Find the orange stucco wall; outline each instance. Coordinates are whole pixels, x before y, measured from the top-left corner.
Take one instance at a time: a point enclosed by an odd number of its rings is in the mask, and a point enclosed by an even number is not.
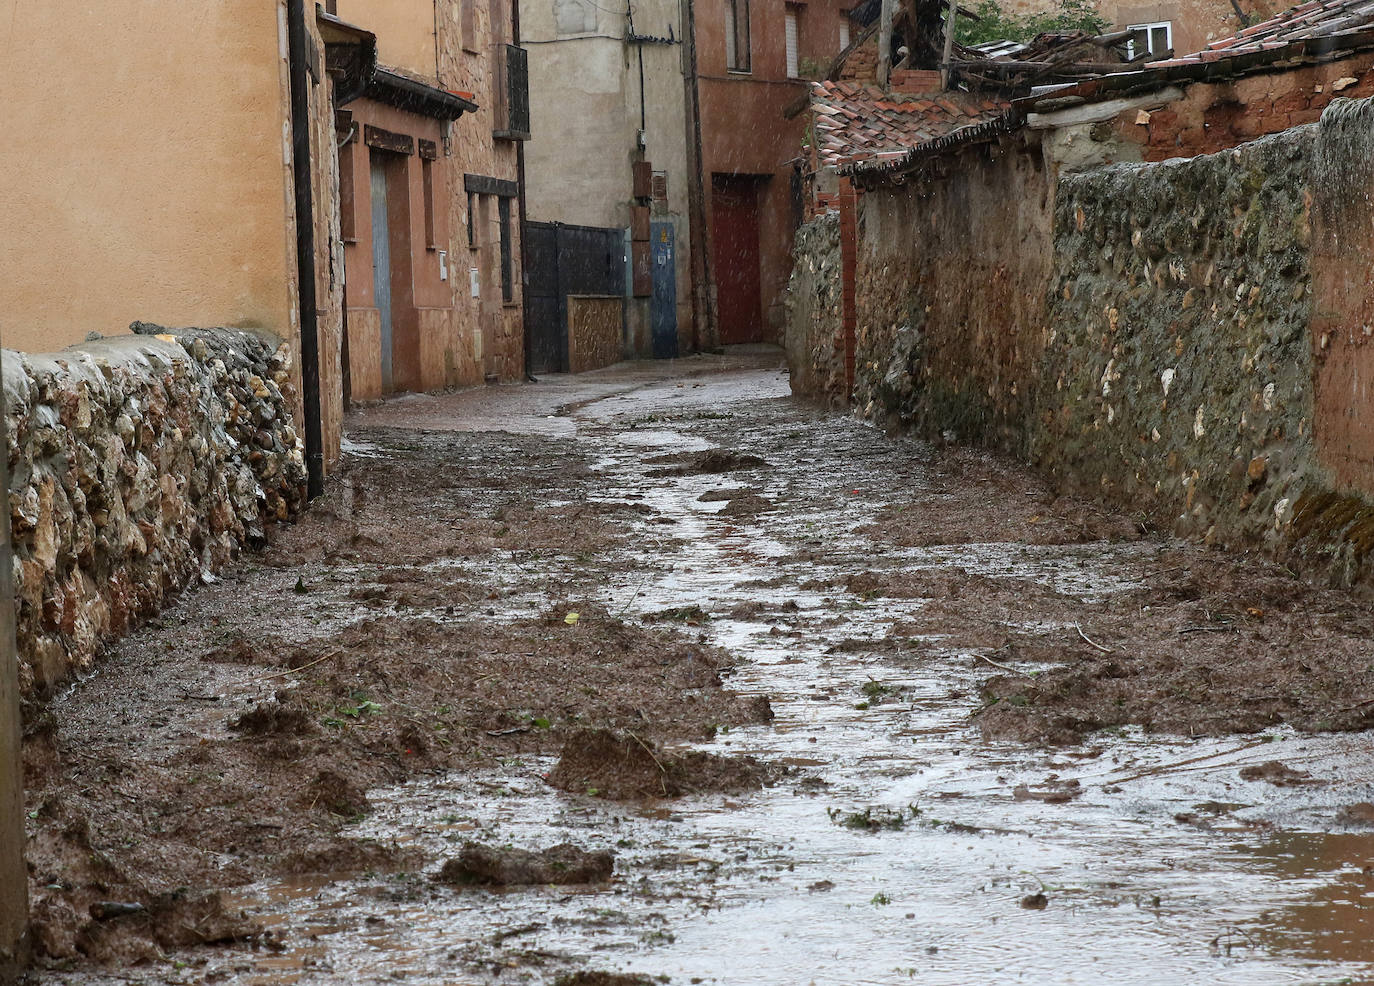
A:
[[[284,146],[287,118],[284,43],[279,34],[279,4],[270,0],[220,0],[212,4],[148,0],[113,0],[97,5],[0,1],[0,51],[4,51],[7,136],[0,147],[0,270],[5,271],[6,301],[0,338],[7,347],[46,352],[82,340],[91,332],[120,333],[136,318],[167,324],[261,327],[290,336],[293,258],[288,230],[289,157]]]

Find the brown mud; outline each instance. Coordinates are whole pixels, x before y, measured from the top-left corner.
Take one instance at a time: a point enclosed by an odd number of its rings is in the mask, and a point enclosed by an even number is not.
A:
[[[506,982],[623,984],[658,981],[601,968],[598,936],[629,927],[637,957],[674,944],[663,909],[722,910],[711,881],[730,871],[719,827],[651,843],[633,826],[678,826],[694,804],[727,815],[764,803],[751,827],[777,826],[776,843],[730,855],[755,889],[797,876],[804,905],[892,933],[885,890],[815,866],[789,841],[819,814],[827,838],[863,839],[845,864],[871,881],[923,855],[882,839],[939,838],[935,861],[988,854],[1020,824],[1030,854],[1055,835],[1035,812],[1128,814],[1109,801],[1140,772],[1104,749],[1135,726],[1165,738],[1369,729],[1374,723],[1374,615],[1366,592],[1324,589],[1272,563],[1164,538],[1134,518],[1056,492],[1017,464],[981,453],[894,440],[778,398],[775,380],[752,397],[745,377],[727,415],[716,397],[689,405],[693,384],[634,369],[597,378],[382,405],[354,417],[342,470],[306,517],[114,648],[91,678],[26,714],[25,755],[31,888],[42,975],[83,984],[148,969],[147,982],[328,982],[351,973],[318,966],[325,949],[293,918],[271,922],[265,906],[236,910],[264,889],[338,887],[368,912],[356,927],[483,894],[481,910],[512,914],[509,928],[441,947],[425,982]],[[1228,784],[1253,802],[1324,791],[1325,773],[1286,753],[1222,762]],[[604,880],[608,897],[569,917],[562,896],[506,905],[515,890],[444,887],[451,882],[540,886],[567,872]],[[969,880],[1007,891],[1011,910],[1057,915],[1065,895],[1005,875],[1025,868],[1011,852]],[[1162,818],[1179,829],[1270,832],[1272,820],[1235,820],[1230,788]],[[549,817],[501,831],[466,805],[477,802],[554,805]],[[1328,825],[1364,828],[1374,812],[1333,785]],[[929,793],[919,778],[969,774],[978,742],[988,777],[967,788]],[[1047,769],[1018,774],[998,760],[1013,743]],[[575,926],[592,930],[588,951],[540,943]],[[936,907],[943,885],[921,870],[921,896],[908,917]],[[594,849],[562,840],[573,818],[595,825]],[[628,396],[653,382],[660,388],[639,420]],[[908,981],[894,961],[853,981]],[[717,982],[783,983],[762,958],[763,972]],[[870,804],[874,775],[904,793]],[[958,886],[948,914],[967,915],[973,890]],[[401,836],[407,824],[461,846]],[[981,798],[991,817],[953,817]],[[1103,756],[1095,784],[1075,773]],[[708,546],[733,582],[705,562]]]

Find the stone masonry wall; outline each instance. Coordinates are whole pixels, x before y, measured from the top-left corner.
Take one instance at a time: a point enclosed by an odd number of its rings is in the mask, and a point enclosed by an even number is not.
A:
[[[135,336],[96,341],[49,356],[4,352],[4,381],[21,684],[24,695],[42,695],[68,676],[88,669],[105,643],[158,610],[171,595],[197,579],[207,579],[245,544],[263,540],[265,523],[292,518],[305,501],[304,449],[292,418],[294,396],[290,348],[249,333],[230,330],[170,331],[135,323]]]
[[[1053,191],[1040,156],[994,146],[961,155],[947,179],[872,190],[862,195],[858,235],[855,403],[872,419],[903,423],[928,432],[953,431],[961,440],[981,442],[1022,454],[1025,449],[1025,426],[1045,335],[1045,302],[1052,255],[1050,212]]]
[[[792,389],[835,408],[845,405],[842,305],[840,272],[841,260],[839,217],[836,213],[812,220],[796,232],[794,250],[796,260],[787,291],[788,325],[785,340]]]
[[[1037,420],[1031,422],[1031,459],[1065,485],[1100,491],[1149,515],[1170,519],[1181,532],[1251,539],[1268,537],[1290,521],[1296,493],[1312,482],[1312,357],[1306,331],[1311,311],[1310,227],[1307,206],[1313,127],[1303,127],[1219,154],[1153,165],[1120,165],[1062,179],[1055,214],[1055,262],[1050,294],[1048,343],[1041,366]]]
[[[862,415],[1015,451],[1054,477],[1060,487],[1100,495],[1185,534],[1231,545],[1260,545],[1340,584],[1374,577],[1374,166],[1374,100],[1332,100],[1320,120],[1213,154],[1156,163],[1118,165],[1052,179],[1030,153],[965,152],[947,178],[874,188],[863,197],[857,289],[859,331],[854,401]],[[819,397],[825,383],[799,373],[793,356],[794,390]],[[794,319],[788,352],[805,351],[808,325]],[[816,259],[799,251],[799,268]]]

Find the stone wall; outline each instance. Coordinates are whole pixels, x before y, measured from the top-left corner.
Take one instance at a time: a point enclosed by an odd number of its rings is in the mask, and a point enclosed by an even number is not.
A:
[[[1055,478],[1059,487],[1100,495],[1182,533],[1230,545],[1259,545],[1343,584],[1374,574],[1374,317],[1374,102],[1339,99],[1330,104],[1320,120],[1214,154],[1157,163],[1121,164],[1055,178],[1040,149],[998,145],[943,162],[949,177],[917,176],[907,185],[881,185],[863,195],[856,281],[859,327],[854,403],[865,417],[1015,451]],[[799,357],[830,334],[796,299],[789,349],[797,392],[825,400],[833,390],[835,369]],[[827,250],[817,239],[799,240],[798,281],[814,297],[839,290],[803,280]]]
[[[997,147],[964,154],[951,169],[950,178],[876,189],[863,194],[858,239],[855,401],[866,416],[929,431],[952,431],[960,438],[1020,452],[1025,451],[1025,426],[1045,335],[1045,301],[1053,251],[1050,215],[1053,191],[1040,156]]]
[[[92,342],[51,355],[3,353],[21,692],[40,696],[68,676],[88,669],[105,643],[158,610],[170,596],[197,579],[208,579],[246,543],[262,542],[266,523],[293,518],[305,501],[304,447],[291,416],[295,402],[290,349],[277,341],[234,330],[170,331],[135,323],[137,335]]]
[[[839,217],[834,213],[813,220],[800,228],[796,234],[794,251],[796,258],[787,293],[788,325],[785,341],[792,389],[834,407],[845,405],[842,307],[840,270],[841,264]]]
[[[1180,532],[1251,539],[1268,537],[1290,521],[1297,493],[1313,481],[1311,355],[1306,331],[1311,312],[1310,228],[1307,207],[1314,127],[1306,127],[1258,140],[1230,152],[1155,165],[1120,165],[1062,179],[1058,190],[1047,346],[1039,370],[1038,416],[1030,426],[1030,458],[1065,485],[1101,491],[1145,514],[1169,519]]]

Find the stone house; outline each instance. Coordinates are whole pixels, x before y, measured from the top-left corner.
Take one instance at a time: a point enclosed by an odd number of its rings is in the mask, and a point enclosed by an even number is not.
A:
[[[520,145],[530,133],[524,50],[517,45],[515,8],[505,0],[419,0],[381,5],[355,0],[334,0],[326,14],[339,28],[353,24],[376,35],[378,66],[361,95],[338,107],[339,208],[347,284],[346,353],[350,397],[365,400],[396,391],[420,391],[523,377],[526,368],[522,308]]]
[[[790,3],[773,0],[726,0],[720,3],[693,4],[697,103],[700,115],[700,165],[718,342],[727,344],[782,340],[793,234],[802,219],[802,197],[797,167],[809,119],[804,112],[810,79],[819,77],[850,41],[849,3],[824,0]]]
[[[777,0],[650,0],[625,15],[582,0],[548,0],[522,9],[522,24],[532,49],[530,74],[536,133],[528,152],[531,252],[531,333],[547,353],[537,361],[556,368],[571,365],[568,352],[591,344],[608,357],[616,349],[614,318],[622,316],[621,353],[663,356],[718,344],[780,341],[792,237],[803,212],[797,165],[809,119],[804,112],[808,80],[819,77],[850,41],[847,3],[819,0],[794,3]]]
[[[0,148],[0,168],[4,171],[0,266],[6,271],[7,303],[0,338],[10,349],[51,352],[98,335],[124,334],[135,320],[171,325],[219,325],[253,328],[283,339],[295,355],[286,387],[292,393],[315,485],[337,457],[342,423],[342,260],[332,231],[337,228],[331,90],[348,73],[328,77],[314,7],[299,0],[230,0],[210,6],[127,0],[80,7],[0,2],[0,41],[7,56],[10,136]]]
[[[535,372],[563,369],[584,370],[631,355],[670,357],[696,348],[692,253],[695,159],[690,134],[685,16],[681,0],[648,0],[617,11],[589,0],[547,0],[522,6],[522,32],[530,47],[533,137],[526,147],[527,211],[531,223],[530,318]]]

